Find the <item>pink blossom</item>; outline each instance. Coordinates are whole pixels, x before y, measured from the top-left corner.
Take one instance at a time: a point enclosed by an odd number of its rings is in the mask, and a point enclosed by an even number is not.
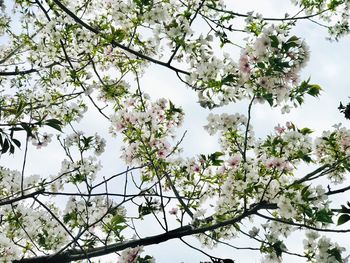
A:
[[[134,100],[136,99],[131,98],[127,101],[127,105],[130,106],[135,106],[136,101]]]
[[[276,133],[282,134],[286,129],[286,128],[282,126],[281,127],[279,123],[278,126],[274,127],[274,129],[278,132]]]
[[[174,215],[176,215],[178,211],[178,208],[175,207],[173,208],[169,211],[169,214]]]
[[[113,49],[112,45],[110,45],[106,47],[106,54],[109,56],[111,56],[113,51]]]
[[[269,168],[276,168],[277,170],[284,171],[288,171],[292,170],[292,168],[291,164],[287,161],[281,160],[283,159],[278,158],[274,157],[276,158],[269,159],[266,163],[266,167]]]
[[[137,260],[139,256],[139,254],[143,252],[143,247],[137,246],[139,247],[132,248],[128,248],[122,251],[121,255],[119,259],[118,263],[135,263]]]
[[[286,121],[286,126],[288,129],[292,129],[293,128],[293,124],[292,123],[288,121],[287,123]]]
[[[193,166],[193,171],[195,172],[199,172],[200,170],[200,166],[196,164]]]
[[[165,159],[167,156],[167,152],[163,149],[164,150],[160,150],[156,153],[158,153],[158,157],[162,159]]]
[[[273,168],[274,166],[274,161],[273,160],[269,160],[266,164],[266,167],[269,168]]]
[[[242,73],[248,74],[252,71],[251,70],[249,63],[249,58],[245,53],[243,56],[242,54],[239,60],[239,68]]]
[[[115,128],[116,126],[116,130],[119,131],[125,128],[126,127],[122,124],[124,123],[118,122],[117,121]]]
[[[290,82],[294,85],[296,85],[300,82],[300,78],[299,76],[296,72],[291,71],[287,73],[286,72],[285,79],[288,81],[292,81]]]
[[[240,164],[241,160],[241,157],[238,155],[237,155],[230,157],[227,161],[228,165],[232,167],[236,167]]]

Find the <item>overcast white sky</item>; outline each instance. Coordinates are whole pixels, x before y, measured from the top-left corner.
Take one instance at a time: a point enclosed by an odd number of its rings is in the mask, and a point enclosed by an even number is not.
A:
[[[274,126],[279,123],[283,124],[287,121],[292,121],[300,127],[306,126],[316,131],[315,135],[320,135],[323,130],[330,129],[333,124],[343,122],[346,127],[350,127],[350,121],[346,121],[337,109],[340,101],[347,103],[350,95],[349,88],[350,48],[350,37],[346,37],[337,42],[331,43],[325,40],[327,35],[326,30],[310,22],[306,21],[297,24],[295,34],[304,37],[311,49],[311,59],[307,66],[302,73],[305,79],[311,76],[312,82],[320,84],[323,90],[320,98],[307,98],[304,106],[294,110],[288,115],[281,115],[279,109],[271,109],[266,105],[255,105],[253,109],[253,124],[257,137],[261,137],[272,132]],[[206,117],[209,111],[202,109],[197,103],[197,95],[182,84],[172,72],[158,66],[152,66],[142,79],[142,86],[153,98],[164,97],[171,99],[174,103],[183,107],[186,114],[185,124],[181,131],[189,130],[183,144],[186,156],[190,156],[201,153],[207,153],[219,150],[216,138],[208,135],[202,128],[206,123]],[[155,255],[157,262],[181,263],[180,262],[190,263],[208,260],[204,256],[188,248],[177,241],[170,241],[159,245],[146,248],[147,253]],[[227,0],[228,4],[233,7],[235,11],[245,13],[252,10],[257,11],[265,16],[283,17],[285,12],[292,14],[292,6],[288,0],[239,0],[231,1]],[[51,174],[59,170],[63,154],[49,147],[30,157],[27,173]],[[118,160],[120,144],[120,138],[108,142],[107,151],[103,156],[104,164],[104,173],[109,174],[122,171],[125,166]],[[213,255],[235,259],[237,263],[251,263],[260,262],[260,254],[249,251],[239,251],[225,247],[220,247],[213,251]],[[95,133],[95,127],[108,126],[107,122],[101,118],[95,116],[85,120],[81,124],[88,133]],[[215,111],[232,113],[239,112],[246,113],[246,102],[234,104]],[[19,169],[20,161],[17,155],[4,159],[10,167]],[[344,235],[340,240],[350,250],[350,237]],[[293,246],[300,247],[301,236],[293,235]],[[292,263],[305,262],[294,258],[286,258],[285,263]],[[145,222],[144,229],[139,229],[146,234],[153,227]],[[241,246],[249,244],[247,240],[238,240],[233,244]]]

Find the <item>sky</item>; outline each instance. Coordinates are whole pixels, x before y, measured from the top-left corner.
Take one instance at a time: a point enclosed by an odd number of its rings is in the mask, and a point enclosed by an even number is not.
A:
[[[338,42],[330,42],[326,40],[327,34],[326,30],[309,21],[297,23],[294,33],[298,36],[304,37],[311,49],[311,58],[306,68],[302,72],[302,80],[311,77],[311,82],[319,84],[323,90],[319,98],[307,98],[303,106],[293,110],[287,115],[281,115],[279,109],[271,109],[266,105],[255,105],[252,112],[252,121],[257,137],[262,137],[272,132],[277,123],[283,124],[287,121],[291,121],[299,127],[308,127],[315,131],[315,135],[321,135],[322,131],[331,129],[332,125],[342,122],[346,128],[350,128],[350,122],[345,120],[337,109],[340,101],[346,104],[350,95],[349,89],[350,45],[350,37],[346,36]],[[203,109],[196,103],[197,95],[181,83],[174,73],[153,64],[140,80],[145,91],[149,93],[152,99],[163,97],[169,98],[177,105],[181,105],[185,112],[185,123],[179,134],[187,129],[187,134],[183,142],[184,154],[189,157],[201,153],[209,153],[219,149],[216,137],[208,135],[203,129],[209,110]],[[175,240],[146,248],[147,253],[155,256],[157,262],[180,263],[192,263],[207,260],[200,253],[196,252]],[[285,12],[292,14],[293,7],[289,1],[273,0],[239,0],[231,1],[227,0],[227,5],[237,12],[244,13],[253,10],[270,17],[283,17]],[[59,170],[63,154],[52,146],[39,151],[35,154],[29,156],[27,171],[29,173],[51,174]],[[121,170],[126,166],[118,159],[121,142],[119,137],[113,140],[108,141],[106,151],[103,155],[104,163],[103,173],[110,174]],[[233,258],[238,263],[247,262],[251,263],[260,262],[261,254],[219,246],[211,254],[224,258]],[[82,121],[81,126],[88,133],[95,133],[96,127],[109,126],[106,121],[96,115]],[[247,102],[239,102],[239,103],[214,110],[214,113],[221,112],[235,113],[236,112],[245,113],[247,108]],[[20,155],[16,155],[6,158],[6,166],[18,169]],[[144,235],[153,231],[151,223],[146,220],[140,230]],[[292,236],[291,247],[302,247],[299,233]],[[350,250],[350,237],[344,235],[337,239]],[[243,246],[251,244],[249,240],[239,239],[233,244]],[[305,261],[286,257],[284,263],[300,263]],[[185,238],[188,240],[200,248],[200,244],[194,238]],[[309,171],[313,167],[304,167],[301,173]],[[105,258],[115,259],[115,256],[109,256]],[[239,50],[235,50],[235,55],[239,54]]]

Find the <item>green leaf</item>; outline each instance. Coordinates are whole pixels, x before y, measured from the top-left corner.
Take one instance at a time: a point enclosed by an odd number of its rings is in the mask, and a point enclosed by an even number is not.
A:
[[[152,213],[153,212],[157,211],[158,209],[157,203],[153,201],[149,201],[151,202],[146,203],[146,205],[140,204],[140,206],[138,208],[139,216],[141,217]]]
[[[139,7],[141,8],[145,6],[151,5],[153,2],[152,0],[134,0],[133,2]]]
[[[115,41],[120,42],[122,42],[126,36],[126,32],[124,30],[120,29],[116,29],[114,32],[114,35],[113,36]]]
[[[296,47],[299,45],[295,42],[290,42],[283,44],[283,49],[287,50],[287,52],[290,48],[294,47]]]
[[[322,90],[320,86],[316,84],[312,84],[308,86],[309,88],[310,89],[306,92],[310,95],[314,97],[317,97],[320,93],[321,89]]]
[[[65,224],[69,224],[70,227],[74,227],[73,228],[78,226],[79,225],[78,220],[78,216],[76,212],[75,211],[71,211],[73,212],[68,213],[63,216],[63,220]]]
[[[215,166],[220,166],[223,162],[223,160],[220,160],[219,157],[223,155],[225,155],[221,152],[216,152],[208,156],[209,160],[213,163],[211,164]]]
[[[183,14],[183,16],[189,20],[190,19],[192,14],[189,10],[185,10]]]
[[[342,214],[338,219],[337,225],[341,225],[349,221],[350,219],[350,215],[346,214]]]
[[[154,262],[153,257],[152,257],[148,255],[146,255],[143,259],[141,256],[137,258],[137,259],[136,263],[149,263]]]
[[[4,138],[4,140],[2,146],[1,152],[2,154],[6,153],[10,146],[10,145],[7,138]]]
[[[44,124],[53,128],[61,132],[62,132],[61,126],[63,125],[62,122],[56,119],[48,119],[50,120],[46,120],[44,123]]]
[[[22,114],[24,110],[26,105],[27,105],[24,100],[21,99],[16,110],[16,118],[17,118]]]
[[[295,36],[291,36],[293,37],[290,37],[287,41],[282,44],[282,48],[287,51],[291,48],[296,47],[298,46],[298,42],[299,38]]]
[[[20,124],[27,133],[28,137],[29,136],[35,137],[32,132],[32,129],[30,125],[24,122],[23,122]]]
[[[333,249],[329,249],[326,251],[338,261],[336,262],[345,262],[342,260],[341,253],[338,248],[334,248]]]
[[[339,0],[331,0],[328,4],[327,6],[329,10],[330,9],[331,11],[335,11],[337,7],[341,4],[342,4],[343,1]]]
[[[283,250],[287,249],[286,248],[286,247],[282,241],[278,241],[272,245],[273,248],[277,256],[277,257],[281,257],[282,255]]]
[[[224,153],[220,152],[213,152],[215,153],[211,154],[211,157],[216,158],[217,158],[224,155]]]
[[[304,210],[303,210],[305,214],[309,217],[312,217],[313,216],[313,212],[311,208],[307,207],[304,207]]]
[[[321,210],[316,212],[316,220],[323,223],[333,223],[332,216],[333,216],[333,212],[331,210],[323,209]]]
[[[169,108],[170,112],[173,112],[182,113],[182,112],[181,108],[174,107],[176,106],[169,100]]]
[[[309,186],[304,187],[301,192],[301,197],[302,195],[303,200],[308,200],[309,197],[311,193],[309,190],[309,189],[311,185],[307,185]]]
[[[266,68],[266,67],[265,63],[261,62],[259,62],[258,61],[257,66],[262,69]]]
[[[94,136],[91,136],[87,137],[83,136],[83,138],[81,140],[84,146],[85,149],[86,147],[86,149],[90,147],[90,145],[94,138]]]
[[[301,96],[297,96],[299,97],[296,97],[296,99],[300,106],[304,101],[304,100]]]
[[[299,41],[299,38],[296,36],[294,35],[290,37],[286,42],[287,43]]]
[[[313,133],[313,130],[312,130],[308,128],[303,128],[299,130],[298,130],[301,134],[305,135]]]
[[[10,144],[10,154],[14,154],[15,150],[15,146],[14,148],[13,144]]]
[[[222,79],[222,84],[225,84],[234,82],[235,78],[235,75],[233,74],[229,74]]]
[[[308,163],[312,162],[312,158],[307,154],[306,154],[301,151],[299,151],[297,156],[305,162]]]
[[[268,102],[270,106],[273,106],[273,100],[274,102],[273,97],[274,96],[270,93],[266,93],[268,94],[264,94],[262,97]]]
[[[271,39],[271,46],[275,48],[278,48],[279,42],[278,38],[276,37],[278,36],[273,35],[268,37]]]
[[[113,225],[117,225],[125,222],[125,218],[122,216],[117,214],[116,216],[115,214],[111,220],[111,222]]]
[[[21,144],[19,140],[12,138],[12,142],[19,148],[20,148]]]
[[[341,205],[341,211],[342,213],[346,213],[350,214],[350,208],[345,207],[347,206]],[[349,204],[348,205],[349,207]]]

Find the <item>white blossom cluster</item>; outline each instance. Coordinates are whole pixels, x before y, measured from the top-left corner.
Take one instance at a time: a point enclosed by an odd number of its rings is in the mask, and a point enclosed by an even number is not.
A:
[[[296,129],[292,123],[288,122],[287,121],[286,126],[281,126],[279,125],[275,127],[275,134],[267,136],[266,140],[259,140],[256,145],[255,149],[255,154],[262,159],[266,159],[265,162],[268,168],[285,168],[285,170],[289,170],[292,168],[291,165],[296,165],[302,161],[311,161],[311,154],[312,154],[314,145],[313,144],[312,139],[309,134],[313,131],[306,129]]]
[[[83,158],[75,162],[66,159],[62,161],[62,165],[61,169],[60,174],[65,174],[67,179],[67,182],[71,182],[75,183],[84,181],[86,180],[93,181],[96,177],[97,172],[102,168],[100,161],[97,161],[97,158],[93,156],[90,156],[86,158]],[[62,188],[56,186],[58,190],[59,189]]]
[[[64,143],[66,147],[70,148],[70,147],[74,146],[78,147],[80,151],[85,151],[91,148],[94,150],[94,154],[98,156],[102,154],[104,152],[106,144],[106,140],[96,133],[95,134],[94,136],[84,136],[84,134],[81,130],[76,132],[69,135],[64,139]]]
[[[297,87],[299,83],[299,72],[305,65],[309,59],[309,48],[304,41],[295,36],[289,37],[287,31],[279,27],[272,26],[264,29],[262,33],[243,50],[238,64],[242,84],[246,87],[253,90],[257,96],[268,101],[271,105],[279,105],[287,102],[290,98],[291,91]]]
[[[308,231],[305,233],[306,237],[303,241],[304,249],[307,256],[315,259],[308,262],[336,263],[345,263],[349,262],[348,258],[341,258],[340,254],[345,251],[344,247],[339,246],[339,243],[333,242],[328,238],[324,236],[320,236],[319,232],[313,231]]]
[[[25,177],[23,181],[23,185],[21,182],[21,174],[19,171],[15,170],[11,170],[2,166],[0,166],[0,196],[1,198],[12,197],[16,197],[16,196],[21,194],[21,184],[23,187],[24,192],[29,193],[35,190],[40,189],[40,184],[41,180],[39,175],[35,174],[28,176]]]
[[[78,198],[70,197],[63,212],[65,216],[63,217],[67,218],[66,222],[72,227],[72,229],[80,227],[82,225],[91,225],[96,222],[98,222],[108,214],[109,214],[109,209],[114,204],[110,201],[109,205],[105,197],[98,196],[97,197],[91,198],[88,203],[90,205],[87,205],[85,200]],[[101,227],[102,221],[98,224],[94,224],[88,231],[93,232]],[[117,213],[122,216],[125,216],[125,212],[121,207]],[[105,218],[106,222],[111,220],[111,216]]]
[[[231,115],[225,113],[221,114],[216,114],[210,113],[207,118],[208,124],[203,127],[208,131],[208,132],[211,136],[212,135],[219,131],[223,133],[224,133],[231,129],[234,130],[239,128],[241,132],[245,127],[247,123],[247,117],[243,115],[238,113]]]
[[[310,1],[290,0],[296,5],[303,5],[307,14],[318,12],[320,13],[319,17],[324,21],[330,25],[327,26],[330,36],[326,39],[331,40],[338,40],[342,37],[349,33],[349,19],[350,1],[346,0],[337,1],[329,0],[323,1],[319,1],[316,6]],[[320,12],[320,10],[325,10],[328,8],[333,12]]]
[[[229,54],[225,54],[223,59],[216,57],[212,54],[210,41],[211,39],[210,35],[205,38],[201,37],[198,41],[201,42],[200,48],[193,44],[192,50],[196,51],[196,55],[188,55],[192,66],[191,68],[195,69],[187,79],[187,81],[197,88],[201,105],[206,107],[221,106],[227,104],[232,101],[255,97],[262,102],[266,101],[271,105],[283,105],[283,111],[288,112],[290,107],[289,100],[294,101],[293,94],[298,88],[300,83],[299,76],[299,72],[305,65],[309,58],[309,51],[308,47],[304,41],[295,36],[288,37],[288,31],[282,26],[271,26],[264,29],[259,36],[248,41],[247,45],[242,51],[238,63],[233,61]]]
[[[335,125],[334,131],[324,131],[321,137],[315,140],[315,153],[318,161],[323,164],[330,165],[336,164],[339,167],[327,175],[333,182],[337,183],[341,183],[345,180],[345,176],[348,170],[349,159],[350,149],[350,130],[340,125]]]
[[[1,258],[4,260],[18,259],[19,251],[16,246],[14,247],[9,241],[3,234],[8,237],[14,237],[16,241],[25,249],[24,252],[29,252],[35,249],[34,245],[25,241],[29,238],[34,241],[42,247],[51,251],[57,250],[65,244],[68,240],[69,233],[55,220],[51,216],[47,211],[41,208],[25,206],[26,205],[18,205],[12,208],[9,204],[5,206],[1,206],[0,213],[2,219],[1,230],[1,245],[0,249],[5,253],[0,255],[8,257]],[[47,204],[52,209],[57,212],[57,209],[51,204]]]
[[[9,239],[6,235],[1,232],[0,235],[0,254],[2,255],[4,263],[10,262],[13,260],[20,259],[21,255],[19,247],[13,246],[12,240]]]
[[[153,158],[165,159],[175,150],[170,143],[168,139],[175,136],[175,128],[181,125],[183,121],[183,114],[181,109],[177,108],[170,102],[164,99],[160,99],[155,102],[149,102],[148,95],[144,95],[140,98],[129,98],[123,103],[129,107],[118,111],[111,118],[112,125],[111,130],[113,132],[118,131],[124,134],[126,143],[126,146],[122,148],[122,154],[121,158],[128,164],[134,164],[134,165],[149,161]]]

